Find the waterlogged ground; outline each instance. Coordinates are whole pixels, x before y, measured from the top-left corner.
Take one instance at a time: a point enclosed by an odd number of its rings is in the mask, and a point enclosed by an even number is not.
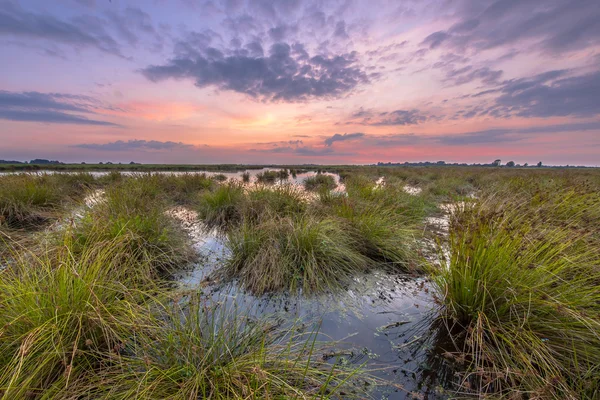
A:
[[[425,278],[377,271],[361,276],[337,292],[317,296],[283,295],[257,297],[238,288],[235,282],[223,283],[218,281],[213,274],[228,257],[226,239],[215,231],[208,231],[199,219],[197,213],[184,207],[176,207],[166,212],[177,221],[188,234],[199,256],[199,262],[175,275],[176,281],[185,290],[200,290],[211,299],[225,304],[226,308],[253,318],[273,318],[279,323],[308,332],[319,330],[318,340],[334,343],[339,353],[317,355],[333,361],[339,359],[352,365],[364,365],[381,384],[369,384],[369,390],[374,399],[443,399],[454,388],[455,378],[443,350],[443,342],[434,326],[436,307],[430,284]],[[74,223],[89,209],[103,201],[104,192],[100,190],[88,194],[81,207],[73,211],[68,222]],[[445,216],[427,218],[426,225],[443,239],[448,229],[448,215],[453,212],[453,206],[445,206]],[[439,262],[435,243],[424,241],[422,248],[431,262]],[[309,171],[287,181],[301,186],[305,178],[316,174]],[[406,185],[404,191],[417,196],[421,188]],[[228,178],[241,180],[242,172],[224,173]],[[337,175],[331,174],[336,180],[338,193],[346,191]],[[255,176],[265,170],[251,170],[251,182],[255,182]],[[377,180],[377,185],[385,185],[385,179]],[[178,174],[178,172],[163,172],[169,174]]]
[[[372,375],[387,383],[369,388],[375,399],[436,399],[447,398],[446,392],[453,388],[454,375],[446,360],[436,329],[433,325],[436,316],[434,299],[430,289],[430,284],[425,278],[375,271],[365,276],[357,276],[354,281],[338,292],[316,296],[282,295],[257,297],[240,289],[235,282],[222,283],[215,280],[213,273],[228,256],[226,240],[215,231],[207,232],[195,212],[180,207],[169,210],[169,214],[180,222],[191,238],[201,260],[190,269],[182,272],[176,278],[182,288],[202,291],[212,299],[226,304],[228,308],[252,317],[268,317],[297,328],[299,323],[309,331],[318,327],[320,333],[319,340],[337,342],[342,350],[338,353],[321,355],[332,360],[342,357],[343,361],[356,365],[365,365]],[[447,217],[437,217],[427,222],[443,236],[448,226]],[[424,243],[430,259],[435,260],[434,243]],[[415,195],[421,192],[419,188],[409,186],[404,190]],[[300,185],[304,178],[315,173],[309,173],[297,177],[294,181]],[[377,184],[385,184],[382,179]]]

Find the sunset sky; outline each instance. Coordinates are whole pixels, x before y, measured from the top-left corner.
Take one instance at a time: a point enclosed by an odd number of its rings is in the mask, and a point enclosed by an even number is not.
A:
[[[23,160],[46,158],[67,162],[222,163],[308,163],[331,164],[420,161],[490,162],[497,158],[522,163],[600,165],[600,0],[143,0],[65,0],[0,1],[0,159]]]

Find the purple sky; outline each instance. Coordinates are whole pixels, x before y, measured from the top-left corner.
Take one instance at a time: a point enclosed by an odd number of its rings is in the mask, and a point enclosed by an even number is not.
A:
[[[93,161],[175,163],[352,163],[421,161],[490,162],[498,158],[523,163],[600,165],[600,0],[368,0],[158,0],[136,1],[114,0],[0,1],[0,159],[52,158],[68,162]]]

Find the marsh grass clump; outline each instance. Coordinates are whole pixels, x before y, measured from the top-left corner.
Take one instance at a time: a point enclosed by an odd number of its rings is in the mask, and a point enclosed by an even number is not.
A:
[[[357,206],[347,199],[343,198],[333,207],[333,211],[346,222],[349,232],[354,235],[359,251],[374,264],[389,267],[395,270],[416,272],[419,268],[417,263],[415,238],[418,232],[414,223],[396,212],[390,208],[374,204],[365,208]]]
[[[60,247],[40,256],[33,254],[20,254],[0,275],[0,323],[3,327],[0,333],[0,383],[2,398],[42,398],[56,388],[68,386],[70,382],[98,367],[105,354],[118,355],[122,345],[135,330],[132,316],[140,314],[139,296],[126,288],[128,267],[134,269],[135,265],[123,263],[124,244],[121,240],[85,247],[77,255],[72,252],[69,235]],[[143,318],[138,318],[137,323],[143,324]]]
[[[310,191],[331,190],[336,189],[337,185],[333,176],[324,174],[316,174],[316,175],[308,177],[304,180],[303,184],[306,190]]]
[[[258,186],[248,191],[245,197],[243,208],[244,219],[250,221],[259,221],[264,218],[269,218],[274,215],[279,216],[291,216],[303,214],[308,208],[308,203],[302,190],[293,185],[286,184],[273,187]]]
[[[212,176],[212,179],[217,182],[224,182],[228,179],[226,175],[222,174],[216,174]]]
[[[312,292],[328,290],[335,290],[340,282],[346,281],[356,274],[365,270],[369,264],[368,259],[357,250],[358,245],[353,237],[335,219],[319,219],[309,215],[305,215],[298,217],[279,217],[265,218],[257,223],[245,223],[238,229],[231,232],[228,236],[228,245],[231,251],[231,257],[222,271],[227,277],[235,277],[247,288],[258,294],[282,290]]]
[[[586,214],[585,202],[576,210],[568,209],[566,219],[559,224],[543,223],[544,215],[540,210],[555,210],[555,218],[565,212],[560,210],[561,199],[569,194],[563,190],[552,194],[533,208],[531,201],[538,200],[506,194],[486,196],[480,203],[462,208],[452,219],[449,242],[451,254],[446,269],[441,269],[435,281],[443,306],[444,316],[462,328],[454,341],[463,344],[462,350],[470,365],[465,380],[469,387],[481,393],[493,393],[509,398],[516,396],[531,396],[539,398],[595,398],[600,394],[597,384],[600,380],[600,294],[597,286],[600,281],[600,257],[581,232],[573,229],[579,216]]]
[[[250,174],[249,172],[245,172],[241,174],[242,180],[242,182],[245,183],[249,183],[250,181]]]
[[[245,197],[244,188],[241,184],[234,182],[230,182],[216,186],[213,190],[203,193],[200,198],[198,208],[199,215],[203,220],[207,227],[211,229],[216,228],[224,230],[240,222],[243,216],[242,207]]]
[[[267,170],[256,175],[256,181],[257,183],[266,184],[274,184],[277,180],[281,178],[280,173],[276,171]]]
[[[317,331],[306,334],[298,331],[294,326],[285,327],[263,317],[257,320],[240,312],[235,306],[228,306],[205,301],[197,294],[191,294],[180,300],[172,300],[161,307],[162,322],[138,337],[128,354],[122,356],[120,363],[101,372],[92,383],[79,389],[86,394],[93,393],[96,398],[125,399],[198,399],[202,398],[229,399],[300,398],[304,399],[357,397],[365,393],[354,384],[354,377],[366,377],[360,366],[351,367],[325,361],[319,356],[326,351],[324,345],[316,341]]]
[[[75,239],[75,245],[85,248],[95,242],[108,242],[119,239],[126,243],[127,249],[125,254],[136,259],[142,264],[148,264],[154,267],[155,272],[162,273],[168,272],[175,266],[183,267],[192,257],[192,253],[184,233],[170,217],[165,214],[169,204],[161,188],[160,177],[156,176],[140,176],[129,178],[105,188],[105,200],[92,208],[76,226],[74,231]]]
[[[65,206],[77,198],[81,197],[86,188],[94,184],[94,178],[88,174],[50,174],[37,175],[31,174],[14,174],[0,177],[0,225],[4,224],[12,228],[33,228],[41,226],[52,219],[56,219]]]
[[[193,205],[196,203],[200,193],[210,189],[214,184],[214,180],[209,177],[204,173],[187,173],[175,175],[157,175],[157,180],[163,193],[170,198],[171,201],[179,205]]]

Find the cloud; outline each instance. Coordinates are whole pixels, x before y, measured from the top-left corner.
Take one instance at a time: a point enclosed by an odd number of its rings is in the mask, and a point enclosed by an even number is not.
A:
[[[112,23],[116,31],[122,39],[126,40],[129,45],[136,46],[140,41],[140,34],[152,37],[159,48],[162,44],[162,37],[155,29],[150,15],[141,9],[134,7],[128,7],[121,13],[113,11],[108,11],[106,14],[108,18]]]
[[[369,75],[358,65],[358,54],[354,52],[329,56],[322,55],[310,56],[301,44],[274,43],[270,48],[268,56],[260,56],[256,44],[241,51],[228,49],[220,50],[209,46],[193,49],[185,43],[177,47],[188,50],[179,53],[164,65],[151,65],[141,70],[142,74],[151,81],[156,82],[171,78],[178,79],[193,79],[197,87],[201,88],[213,86],[221,90],[235,91],[263,101],[301,102],[313,98],[329,99],[338,98],[352,91],[359,85],[370,82]]]
[[[600,10],[597,0],[581,0],[577,1],[561,0],[528,1],[514,0],[483,0],[479,1],[463,0],[455,14],[460,19],[449,29],[435,32],[426,37],[421,44],[431,49],[442,47],[478,51],[527,42],[533,44],[535,48],[555,54],[594,46],[600,43]]]
[[[71,45],[77,48],[94,48],[107,53],[122,56],[120,44],[107,32],[105,21],[93,16],[80,16],[68,21],[63,20],[48,14],[40,14],[29,12],[11,2],[2,2],[0,9],[0,36],[8,36],[28,38],[61,43]]]
[[[143,150],[158,151],[167,150],[196,149],[193,145],[180,142],[166,141],[157,141],[153,140],[149,141],[143,140],[132,140],[126,141],[118,140],[118,141],[101,144],[90,143],[78,144],[71,147],[101,151],[120,151]]]
[[[504,83],[500,89],[500,95],[495,99],[494,105],[484,112],[497,117],[509,117],[514,115],[524,117],[550,117],[563,116],[590,117],[600,114],[600,71],[578,76],[568,76],[569,71],[563,70],[555,70],[527,78],[511,80]]]
[[[89,110],[84,106],[62,101],[65,100],[79,100],[89,102],[91,98],[84,96],[79,96],[51,93],[29,92],[12,92],[0,90],[0,108],[10,108],[17,107],[43,109],[48,109],[70,111],[86,112]]]
[[[497,84],[504,71],[500,70],[492,70],[487,67],[473,69],[473,66],[468,66],[458,69],[451,69],[446,72],[446,82],[451,82],[455,85],[460,85],[472,82],[472,81],[479,80],[485,84]]]
[[[345,141],[353,140],[365,136],[365,134],[363,133],[357,132],[359,133],[351,133],[337,134],[337,133],[330,137],[326,138],[324,142],[326,146],[332,146],[334,142]]]
[[[459,133],[419,135],[413,133],[407,134],[366,135],[362,138],[365,143],[381,147],[433,145],[456,146],[467,146],[485,144],[492,144],[518,142],[535,136],[571,132],[598,131],[600,134],[600,121],[591,121],[593,122],[571,123],[552,125],[545,125],[517,128],[495,128],[484,130]]]
[[[84,116],[70,113],[72,112],[94,114],[93,110],[96,106],[96,100],[87,96],[53,93],[27,92],[18,92],[0,91],[0,119],[25,122],[35,122],[69,124],[108,126],[120,126],[110,122],[90,119]]]
[[[430,117],[423,114],[418,110],[401,110],[401,109],[389,112],[376,112],[372,110],[360,108],[359,110],[353,113],[345,124],[348,125],[354,124],[372,126],[394,126],[415,125],[427,121]]]
[[[105,121],[91,120],[84,117],[53,111],[36,111],[14,110],[0,110],[0,119],[24,122],[37,122],[50,123],[67,124],[88,125],[111,126],[117,127],[119,125]]]
[[[431,34],[424,39],[421,43],[421,45],[423,45],[431,49],[434,49],[438,47],[446,40],[451,36],[447,33],[442,31],[438,31]]]

